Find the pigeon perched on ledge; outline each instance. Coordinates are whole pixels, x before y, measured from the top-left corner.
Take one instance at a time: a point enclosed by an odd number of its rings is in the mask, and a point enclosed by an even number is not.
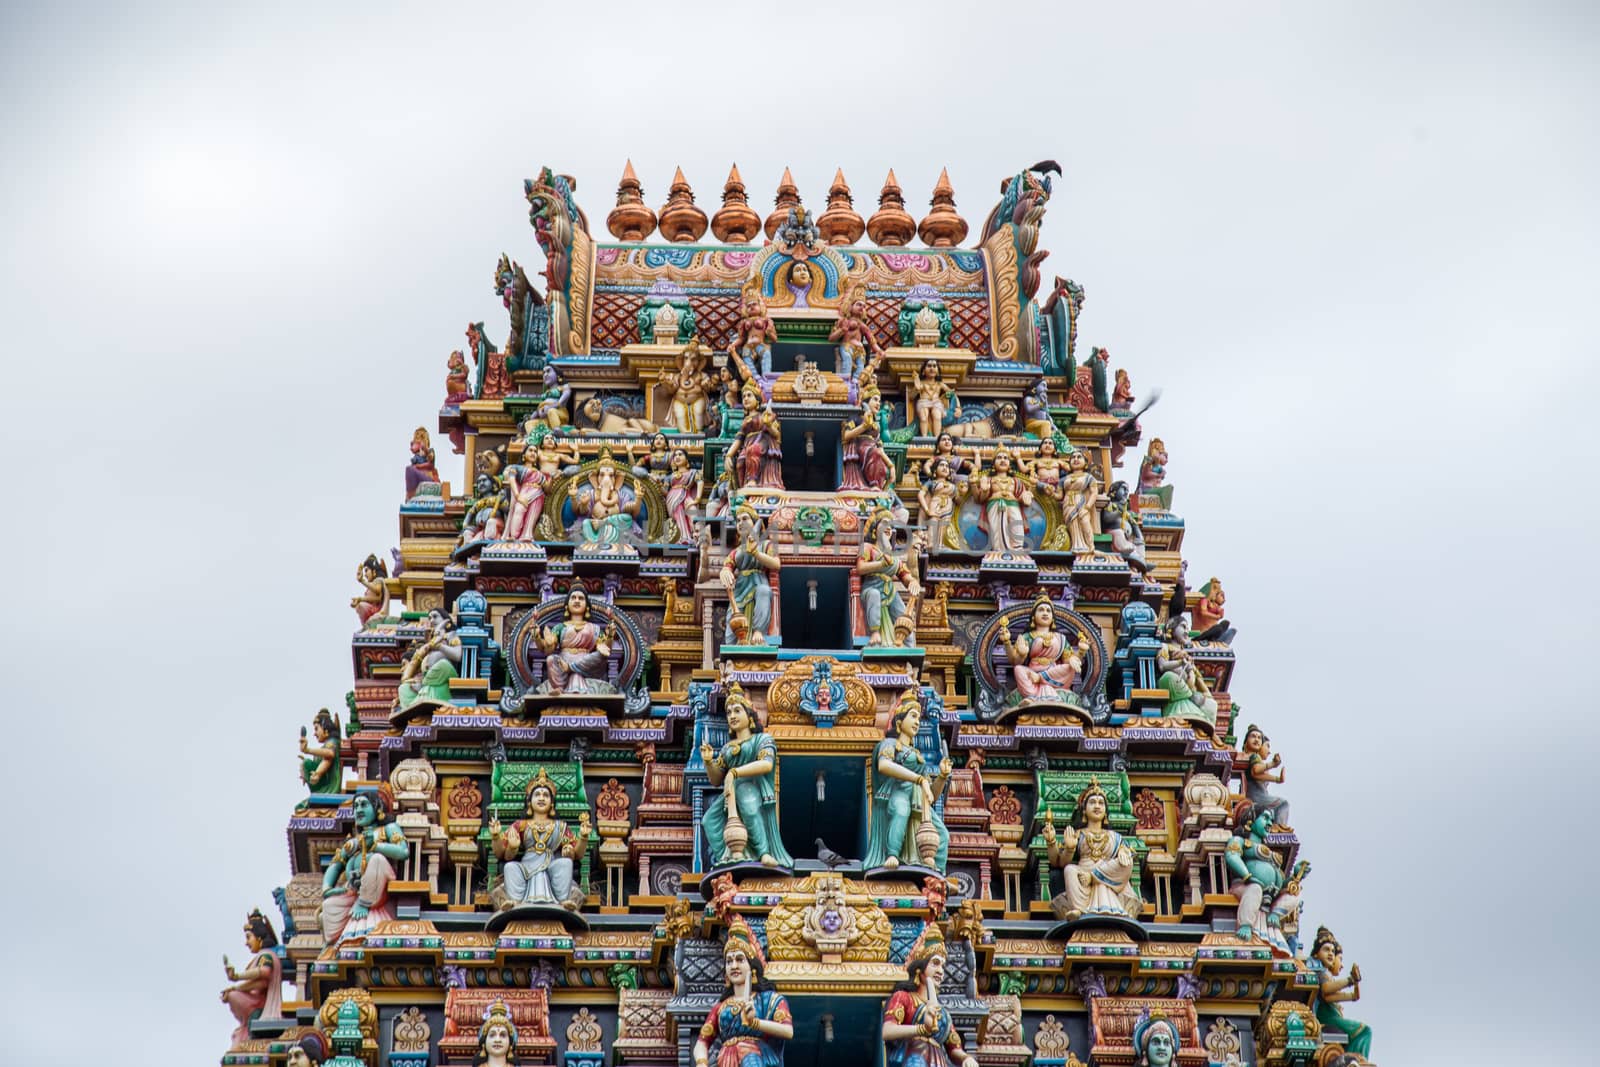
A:
[[[817,850],[816,858],[831,869],[850,864],[854,862],[827,847],[820,837],[814,840]]]

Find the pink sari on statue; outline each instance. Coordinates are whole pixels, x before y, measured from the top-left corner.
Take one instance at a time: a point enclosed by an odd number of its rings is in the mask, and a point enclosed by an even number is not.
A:
[[[1024,699],[1034,701],[1070,701],[1074,699],[1071,687],[1079,676],[1080,664],[1076,655],[1066,655],[1066,639],[1061,633],[1052,633],[1043,639],[1027,635],[1030,642],[1027,660],[1013,667],[1013,676]]]
[[[281,962],[275,952],[265,951],[256,956],[250,966],[265,965],[267,972],[264,989],[257,991],[230,991],[225,996],[225,1000],[238,1025],[232,1036],[234,1047],[249,1039],[249,1026],[252,1018],[273,1019],[282,1017],[281,985],[282,979]]]

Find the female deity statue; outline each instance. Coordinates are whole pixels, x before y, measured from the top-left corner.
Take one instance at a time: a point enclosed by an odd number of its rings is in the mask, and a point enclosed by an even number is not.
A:
[[[1091,649],[1087,634],[1080,634],[1075,647],[1068,647],[1066,636],[1056,630],[1053,601],[1041,593],[1033,602],[1028,629],[1015,638],[1006,640],[1006,650],[1021,701],[1025,704],[1042,702],[1077,703],[1079,699],[1073,688],[1083,674],[1083,657]]]
[[[706,427],[708,398],[713,381],[707,370],[707,351],[696,341],[691,341],[678,355],[676,372],[663,375],[662,382],[671,392],[670,425],[685,433],[703,433]]]
[[[607,550],[620,545],[635,530],[635,520],[641,504],[636,496],[625,498],[622,493],[624,479],[610,450],[603,449],[596,467],[590,479],[588,493],[580,495],[579,504],[587,512],[580,524],[581,546],[586,551]]]
[[[1049,413],[1048,381],[1041,376],[1035,383],[1032,389],[1022,398],[1022,416],[1024,432],[1045,440],[1052,438],[1058,431]]]
[[[882,1037],[886,1047],[888,1067],[977,1067],[977,1061],[964,1050],[961,1035],[954,1025],[950,1012],[938,1000],[945,975],[948,952],[938,926],[929,921],[906,959],[908,981],[897,986],[885,1006],[882,1027]]]
[[[881,357],[883,353],[867,316],[866,302],[858,284],[841,304],[845,308],[829,335],[829,340],[837,343],[837,373],[848,381],[865,367],[869,350],[875,357]]]
[[[531,903],[558,906],[576,912],[583,901],[583,891],[573,883],[574,863],[583,854],[592,831],[589,812],[582,812],[576,834],[555,814],[556,788],[542,766],[538,775],[529,784],[526,791],[526,818],[514,822],[508,830],[503,830],[497,816],[490,817],[490,837],[496,857],[502,861],[503,895],[500,911]]]
[[[397,692],[397,709],[404,710],[421,701],[448,703],[450,699],[449,680],[457,677],[463,649],[453,620],[440,609],[433,609],[428,613],[429,636],[415,647],[403,668]]]
[[[545,654],[546,681],[539,687],[542,692],[558,694],[608,694],[616,691],[607,680],[609,658],[615,635],[613,628],[602,629],[591,620],[589,596],[583,586],[574,584],[567,594],[563,621],[540,628],[536,636],[537,645]]]
[[[1021,553],[1026,551],[1026,525],[1022,508],[1032,503],[1033,497],[1027,486],[1013,471],[1015,458],[1008,446],[1000,445],[991,461],[991,468],[976,476],[976,485],[972,487],[974,499],[983,505],[979,525],[987,533],[990,551],[1006,551]]]
[[[542,423],[551,431],[559,430],[569,422],[568,407],[572,397],[571,387],[563,382],[554,364],[547,364],[542,375],[543,390],[537,403],[527,418],[535,423]]]
[[[669,462],[670,466],[664,480],[667,510],[676,530],[678,543],[694,543],[694,526],[692,510],[699,498],[703,487],[700,469],[690,467],[687,453],[683,448],[672,449]]]
[[[903,693],[884,739],[874,750],[871,830],[864,869],[897,868],[904,862],[945,871],[950,836],[934,805],[950,780],[951,766],[948,757],[940,762],[936,773],[930,776],[927,760],[914,743],[921,724],[921,708],[916,690],[910,688]]]
[[[374,554],[370,554],[358,568],[357,578],[364,592],[350,601],[363,629],[372,618],[383,613],[387,607],[389,599],[385,582],[388,572],[385,563]]]
[[[325,943],[333,947],[343,940],[366,935],[380,923],[395,917],[387,896],[387,886],[396,876],[394,864],[402,863],[411,852],[402,829],[391,820],[394,812],[393,794],[387,782],[371,790],[363,789],[352,802],[355,832],[334,852],[324,876],[320,920]]]
[[[772,590],[769,574],[779,570],[781,563],[769,540],[762,537],[761,521],[756,511],[748,505],[741,505],[734,510],[739,545],[725,559],[720,575],[721,583],[729,594],[729,622],[725,632],[725,641],[732,643],[736,638],[731,620],[736,613],[743,616],[751,634],[764,641],[772,626]]]
[[[892,468],[881,443],[881,397],[875,385],[867,391],[862,419],[845,421],[841,435],[843,446],[843,473],[839,488],[847,490],[883,490],[888,484]]]
[[[1107,826],[1108,803],[1106,794],[1093,777],[1078,797],[1071,823],[1058,843],[1052,815],[1047,807],[1043,834],[1051,867],[1064,867],[1064,891],[1052,899],[1052,908],[1058,918],[1068,922],[1091,916],[1107,916],[1137,921],[1142,911],[1142,899],[1130,881],[1134,866],[1134,855],[1120,833]]]
[[[794,263],[789,272],[785,284],[791,296],[793,309],[809,308],[809,295],[813,279],[809,264],[802,260]]]
[[[486,399],[502,398],[512,392],[513,386],[506,364],[506,353],[500,352],[484,333],[484,323],[480,322],[469,323],[464,331],[478,374],[477,396]]]
[[[505,529],[506,539],[532,541],[544,509],[547,489],[561,472],[563,462],[574,465],[581,463],[581,456],[575,449],[568,454],[560,453],[548,429],[536,428],[524,448],[521,464],[508,467],[503,478],[510,495],[510,507]]]
[[[935,464],[940,458],[950,463],[950,476],[954,479],[961,479],[969,465],[967,461],[960,456],[957,450],[955,437],[949,431],[941,431],[936,440],[933,454],[923,462],[921,472],[924,479],[932,478]]]
[[[1060,446],[1055,437],[1051,436],[1042,439],[1034,459],[1018,463],[1022,473],[1032,481],[1035,491],[1059,500],[1063,498],[1063,480],[1066,470],[1060,458]]]
[[[1147,451],[1141,462],[1139,477],[1139,489],[1153,489],[1161,486],[1165,478],[1166,466],[1169,456],[1161,438],[1153,438],[1147,447]]]
[[[965,550],[954,516],[961,488],[953,479],[949,458],[937,455],[932,460],[932,474],[919,491],[920,518],[928,526],[930,543],[933,548],[960,551]]]
[[[253,957],[243,971],[236,971],[224,955],[225,972],[229,981],[237,983],[221,991],[221,1002],[228,1006],[238,1025],[231,1036],[235,1047],[248,1039],[251,1018],[275,1019],[281,1017],[281,960],[274,950],[279,943],[270,922],[257,910],[252,910],[243,928],[247,949]]]
[[[302,781],[312,794],[336,794],[340,792],[342,780],[340,728],[338,722],[326,707],[318,711],[313,724],[316,746],[308,744],[305,728],[301,728],[299,747],[302,757],[300,761]]]
[[[908,595],[915,600],[922,592],[914,570],[892,552],[894,532],[892,515],[886,510],[879,510],[867,523],[855,571],[860,577],[860,594],[869,646],[897,646],[914,640],[914,617],[909,617],[907,607],[896,585],[897,580],[904,583]],[[903,629],[904,641],[897,632]]]
[[[458,547],[480,540],[497,540],[504,535],[505,504],[506,494],[493,476],[487,473],[481,473],[476,476],[474,488],[475,495],[468,503],[463,519],[461,533],[458,539]]]
[[[772,345],[777,339],[775,326],[767,311],[758,289],[753,284],[746,289],[742,316],[736,326],[728,348],[729,356],[738,364],[747,382],[758,375],[763,379],[772,377]]]
[[[1132,1034],[1133,1050],[1137,1057],[1134,1067],[1172,1067],[1177,1061],[1177,1053],[1182,1039],[1175,1023],[1162,1012],[1158,1011],[1144,1013],[1135,1024]]]
[[[1131,507],[1127,483],[1119,480],[1113,483],[1108,492],[1108,501],[1101,511],[1101,530],[1110,536],[1113,548],[1130,567],[1142,574],[1149,574],[1150,567],[1145,558],[1145,545],[1141,522],[1136,511]]]
[[[1169,698],[1163,710],[1163,717],[1201,723],[1214,728],[1217,711],[1217,702],[1193,660],[1190,652],[1191,638],[1182,616],[1176,616],[1168,621],[1164,631],[1164,641],[1156,656],[1156,668],[1161,672],[1156,685],[1167,691]]]
[[[742,394],[745,415],[729,453],[735,457],[736,484],[740,487],[783,488],[780,421],[769,404],[762,406],[760,392],[754,385],[746,384]]]
[[[1244,777],[1246,798],[1260,811],[1270,812],[1275,826],[1286,830],[1289,826],[1289,802],[1272,794],[1267,788],[1268,783],[1283,784],[1285,776],[1279,755],[1272,753],[1270,740],[1257,725],[1249,724],[1241,750],[1248,760]]]
[[[435,464],[435,452],[431,445],[429,434],[425,428],[420,427],[414,432],[410,447],[410,458],[405,473],[406,499],[410,500],[423,484],[439,483],[441,480]]]
[[[939,362],[935,359],[928,359],[923,364],[915,385],[915,410],[918,435],[937,438],[941,433],[946,415],[953,419],[960,416],[960,402],[953,388],[942,381],[942,374]]]
[[[490,1005],[479,1028],[477,1039],[477,1049],[473,1063],[475,1067],[510,1067],[516,1063],[515,1051],[517,1040],[517,1031],[505,1002],[497,1000]]]
[[[1097,494],[1097,482],[1086,453],[1075,449],[1067,457],[1067,472],[1061,483],[1063,521],[1070,537],[1070,550],[1077,562],[1088,562],[1095,558],[1094,538],[1097,514],[1094,506]]]
[[[1324,925],[1317,930],[1309,963],[1319,975],[1319,990],[1313,1002],[1315,1015],[1324,1028],[1346,1035],[1345,1051],[1366,1058],[1370,1053],[1372,1031],[1369,1025],[1345,1017],[1339,1004],[1359,1001],[1361,974],[1359,967],[1352,964],[1348,977],[1343,977],[1342,945]]]
[[[725,702],[730,739],[719,752],[705,742],[699,748],[712,785],[722,787],[721,795],[710,799],[702,824],[710,849],[713,866],[756,860],[768,867],[793,867],[793,860],[785,850],[779,830],[775,782],[776,744],[772,737],[766,733],[741,687],[736,681],[729,686]]]
[[[792,1017],[786,998],[764,980],[765,959],[754,933],[742,916],[735,915],[730,922],[724,949],[724,970],[728,985],[700,1028],[692,1053],[693,1067],[710,1067],[710,1050],[713,1043],[721,1040],[715,1067],[782,1067],[784,1043],[794,1036]]]

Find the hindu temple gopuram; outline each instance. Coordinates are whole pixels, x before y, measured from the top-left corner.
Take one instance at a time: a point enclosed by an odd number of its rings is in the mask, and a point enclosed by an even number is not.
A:
[[[1246,721],[1234,700],[1235,626],[1219,579],[1184,561],[1184,527],[1147,394],[1106,349],[1077,343],[1086,290],[1065,277],[1043,284],[1038,231],[1061,168],[1048,160],[1003,176],[997,203],[969,225],[944,174],[918,220],[892,170],[865,218],[841,172],[814,211],[785,170],[770,214],[755,209],[736,167],[709,216],[680,170],[656,210],[629,163],[599,231],[579,203],[577,180],[546,168],[524,184],[542,283],[509,255],[486,254],[484,279],[507,308],[509,323],[468,322],[462,349],[448,354],[436,426],[395,425],[398,549],[382,534],[356,574],[351,692],[298,723],[304,799],[288,817],[286,882],[244,920],[245,964],[228,966],[222,1000],[238,1024],[222,1064],[900,1067],[1367,1064],[1372,1032],[1348,1013],[1362,978],[1331,931],[1300,927],[1302,895],[1315,890],[1269,738],[1272,710]]]

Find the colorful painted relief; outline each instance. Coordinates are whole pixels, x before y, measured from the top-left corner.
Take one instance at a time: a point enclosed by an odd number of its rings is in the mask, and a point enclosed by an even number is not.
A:
[[[1166,444],[1140,425],[1155,399],[1100,345],[1078,350],[1085,290],[1063,277],[1041,292],[1039,226],[1062,166],[1047,160],[1002,174],[999,203],[970,228],[946,172],[904,187],[893,171],[864,206],[841,171],[809,193],[786,171],[769,214],[734,167],[708,208],[682,171],[623,168],[601,243],[572,177],[546,167],[524,183],[532,230],[491,271],[506,320],[470,322],[463,350],[448,355],[439,424],[412,432],[392,564],[374,553],[357,568],[348,710],[301,719],[286,879],[245,923],[246,963],[225,963],[229,1064],[306,1064],[799,1067],[858,1061],[901,1067],[1172,1065],[1325,1067],[1370,1062],[1372,1029],[1348,1016],[1363,979],[1327,928],[1303,935],[1308,872],[1268,729],[1287,712],[1257,707],[1246,724],[1233,697],[1240,636],[1216,576],[1190,590]]]

